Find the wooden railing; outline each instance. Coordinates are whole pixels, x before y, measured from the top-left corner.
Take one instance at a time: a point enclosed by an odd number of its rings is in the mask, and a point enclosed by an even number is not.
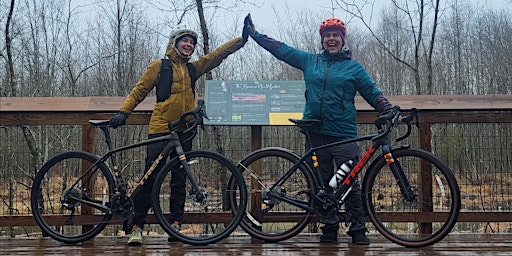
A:
[[[86,122],[91,119],[109,119],[116,112],[124,99],[124,97],[102,97],[44,98],[35,97],[25,98],[5,98],[0,98],[0,126],[43,125],[76,125],[82,124],[82,150],[93,152],[96,133],[92,126]],[[389,96],[388,99],[395,105],[399,105],[404,110],[418,108],[420,115],[420,130],[418,146],[427,150],[432,149],[430,142],[432,137],[431,124],[442,123],[512,123],[512,95],[479,95],[475,96],[463,95],[454,95],[452,96]],[[512,211],[487,211],[485,212],[461,212],[459,222],[512,222]],[[137,107],[127,121],[127,125],[142,125],[147,124],[154,105],[154,98],[148,98]],[[36,226],[35,222],[31,216],[23,215],[0,215],[0,227],[23,226]],[[358,96],[355,103],[358,110],[358,124],[371,124],[375,119],[375,111]],[[253,150],[261,147],[261,126],[251,126],[251,141]],[[156,223],[154,216],[149,216],[148,223]]]

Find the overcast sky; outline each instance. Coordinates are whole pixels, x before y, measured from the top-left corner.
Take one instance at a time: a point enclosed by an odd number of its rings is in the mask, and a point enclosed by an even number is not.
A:
[[[346,22],[349,26],[360,25],[357,20],[352,18],[349,14],[345,12],[335,5],[334,11],[332,2],[336,0],[243,0],[253,4],[240,4],[235,8],[230,8],[234,5],[229,2],[238,2],[241,0],[222,0],[221,4],[229,10],[229,12],[218,8],[214,14],[210,13],[208,18],[212,19],[222,31],[223,28],[233,31],[231,27],[235,24],[241,26],[245,16],[250,13],[257,28],[267,31],[278,22],[275,11],[282,17],[288,10],[293,15],[302,10],[308,10],[315,14],[320,15],[322,20],[331,17],[336,17],[341,19]],[[372,17],[374,23],[378,22],[378,18],[380,11],[387,5],[391,5],[391,0],[346,0],[346,2],[357,2],[359,6],[363,2],[374,2],[373,9],[371,5],[367,5],[364,10],[364,15],[365,19]],[[463,2],[470,3],[474,6],[479,6],[485,8],[507,9],[507,11],[512,12],[512,0],[462,0]],[[85,6],[84,8],[89,8],[97,6],[95,3],[100,0],[72,0],[72,6],[76,5]],[[185,18],[184,23],[197,24],[197,16],[190,14]],[[153,17],[158,10],[147,8],[148,16]],[[156,6],[163,3],[168,7],[166,1],[155,1]],[[449,0],[443,0],[440,2],[446,4]],[[90,13],[84,12],[85,15],[91,15]],[[407,0],[397,0],[403,2]],[[169,32],[162,31],[164,34]]]
[[[331,0],[256,0],[252,2],[261,3],[256,6],[246,5],[241,13],[250,12],[254,21],[265,26],[270,25],[276,21],[273,9],[282,10],[286,8],[293,10],[303,9],[309,9],[321,13],[325,13],[325,19],[332,16],[340,18],[345,21],[350,18],[348,14],[343,11],[338,7],[333,12],[332,7]],[[485,8],[507,9],[507,10],[512,11],[512,0],[465,0],[465,2],[470,2],[476,6],[481,6]],[[375,0],[374,8],[373,9],[374,15],[377,15],[384,6],[391,4],[391,0]],[[365,10],[367,15],[369,16],[372,10],[369,5]],[[366,1],[371,2],[371,0]]]
[[[282,18],[286,13],[286,9],[295,19],[301,10],[307,10],[319,17],[318,26],[323,19],[325,19],[333,16],[344,20],[352,30],[354,25],[363,28],[362,24],[358,20],[353,18],[337,6],[333,11],[331,0],[244,0],[254,4],[243,4],[233,8],[229,1],[234,2],[238,0],[222,0],[222,5],[231,11],[230,12],[220,9],[216,9],[215,14],[210,11],[214,9],[208,9],[206,14],[207,18],[213,23],[213,27],[210,27],[210,32],[218,36],[223,39],[233,37],[233,32],[240,33],[243,25],[243,18],[250,12],[257,29],[262,32],[278,38],[278,36],[273,33],[278,21],[276,14]],[[364,16],[366,20],[372,17],[372,25],[376,25],[379,20],[380,11],[387,5],[391,5],[391,0],[357,0],[358,3],[375,1],[372,11],[372,6],[368,5],[364,10]],[[467,3],[470,2],[474,7],[504,9],[512,13],[512,0],[462,0]],[[87,21],[96,14],[84,11],[84,10],[97,8],[97,0],[72,0],[72,4],[83,6],[81,10]],[[162,47],[165,51],[168,41],[167,37],[173,26],[170,26],[160,30]],[[193,27],[198,25],[196,13],[190,12],[182,23],[186,23]],[[147,17],[159,19],[156,22],[161,22],[162,20],[158,10],[147,8]],[[154,2],[162,4],[166,0]],[[442,0],[443,4],[450,0]],[[400,3],[407,0],[399,0]],[[161,15],[169,15],[167,12]],[[114,1],[112,0],[100,0],[103,1]],[[311,31],[313,34],[317,31]]]

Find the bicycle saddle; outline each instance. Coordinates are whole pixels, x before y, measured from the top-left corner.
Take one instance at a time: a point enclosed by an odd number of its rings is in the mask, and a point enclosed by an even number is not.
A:
[[[108,126],[110,121],[111,120],[90,120],[87,122],[93,125],[98,127],[101,126]]]
[[[300,127],[305,127],[313,125],[319,123],[321,123],[321,120],[315,119],[297,119],[289,118],[288,120],[296,125]]]

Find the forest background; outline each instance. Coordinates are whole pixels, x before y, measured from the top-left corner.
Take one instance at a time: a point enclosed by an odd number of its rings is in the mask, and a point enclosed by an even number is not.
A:
[[[0,97],[53,97],[126,96],[152,59],[163,58],[172,28],[179,23],[186,23],[200,34],[194,58],[209,52],[224,42],[241,34],[244,16],[252,11],[257,30],[297,48],[312,52],[321,52],[318,28],[322,20],[335,15],[348,23],[348,45],[355,59],[362,63],[386,95],[460,95],[511,94],[512,85],[512,1],[419,0],[353,1],[344,0],[318,1],[302,5],[295,1],[279,2],[235,0],[106,1],[44,0],[0,0],[0,28],[2,36],[0,43]],[[447,124],[433,127],[433,151],[450,163],[463,187],[466,210],[512,209],[511,166],[512,127],[507,124],[471,124],[458,126]],[[26,191],[37,169],[52,156],[65,150],[80,149],[80,126],[27,126],[13,127],[0,125],[0,179],[3,184],[0,191],[2,214],[29,214]],[[301,80],[303,73],[273,57],[250,39],[246,46],[230,56],[218,67],[198,81],[197,95],[203,96],[205,79],[226,80]],[[234,160],[240,159],[250,148],[247,129],[243,127],[210,127],[195,141],[195,147],[208,148],[224,153]],[[293,127],[268,127],[264,129],[265,145],[284,146],[298,151],[302,150],[303,140]],[[146,138],[147,126],[134,126],[119,128],[115,143],[119,145]],[[476,225],[466,227],[474,231],[488,226]],[[132,154],[142,160],[145,154],[138,152]],[[484,163],[474,159],[491,159]]]

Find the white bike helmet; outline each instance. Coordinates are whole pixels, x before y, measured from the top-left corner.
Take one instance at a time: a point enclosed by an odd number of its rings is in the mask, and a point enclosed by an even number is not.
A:
[[[193,37],[195,41],[196,44],[197,42],[198,34],[194,31],[188,28],[188,26],[184,24],[178,24],[173,30],[170,35],[170,43],[174,48],[176,45],[177,39],[185,35],[189,35]]]

